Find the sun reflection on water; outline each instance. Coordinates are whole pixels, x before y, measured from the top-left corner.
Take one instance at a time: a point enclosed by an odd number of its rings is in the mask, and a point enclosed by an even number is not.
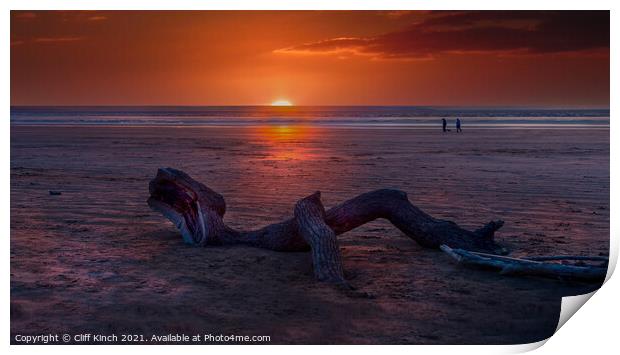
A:
[[[265,126],[257,127],[255,133],[258,139],[263,143],[267,145],[269,155],[267,159],[284,161],[295,160],[307,160],[316,158],[322,155],[312,145],[313,139],[317,133],[317,129],[305,126],[293,125],[280,125],[276,126]]]

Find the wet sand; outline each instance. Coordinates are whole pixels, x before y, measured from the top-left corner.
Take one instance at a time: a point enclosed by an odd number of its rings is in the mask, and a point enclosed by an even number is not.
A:
[[[424,129],[379,129],[276,127],[250,128],[99,127],[11,127],[11,334],[75,333],[164,335],[170,333],[200,334],[271,335],[271,344],[504,344],[534,342],[551,336],[557,324],[561,297],[593,291],[595,285],[572,285],[552,280],[501,276],[491,272],[460,268],[441,252],[422,248],[384,221],[373,222],[339,237],[348,279],[360,292],[351,295],[313,280],[309,253],[281,253],[245,247],[198,248],[185,245],[172,224],[147,207],[148,183],[160,166],[182,169],[224,196],[227,203],[226,222],[238,229],[252,229],[290,217],[296,200],[320,189],[326,208],[366,191],[382,187],[405,190],[414,204],[436,217],[450,219],[472,230],[495,218],[507,221],[497,238],[516,256],[556,254],[607,255],[609,246],[609,129],[482,129],[445,133]],[[49,195],[50,190],[63,192],[57,196]]]

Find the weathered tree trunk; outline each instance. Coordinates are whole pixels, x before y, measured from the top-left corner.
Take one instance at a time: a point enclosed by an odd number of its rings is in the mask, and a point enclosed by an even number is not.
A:
[[[280,251],[306,251],[312,248],[315,273],[317,278],[335,282],[342,279],[342,264],[335,236],[379,218],[387,219],[406,235],[425,247],[434,248],[445,245],[455,248],[494,253],[506,253],[494,241],[494,233],[503,225],[503,221],[493,221],[473,232],[464,229],[451,221],[436,219],[412,205],[403,191],[384,189],[364,193],[324,212],[319,192],[301,200],[296,205],[294,218],[253,231],[237,231],[227,226],[223,221],[226,205],[223,197],[183,172],[172,168],[161,168],[149,185],[150,196],[147,202],[151,208],[160,212],[175,224],[188,244],[200,245],[243,244]]]
[[[325,211],[320,199],[320,191],[297,202],[294,211],[295,219],[297,223],[298,232],[311,247],[314,272],[316,280],[342,284],[345,283],[342,261],[340,251],[335,233],[325,222]]]

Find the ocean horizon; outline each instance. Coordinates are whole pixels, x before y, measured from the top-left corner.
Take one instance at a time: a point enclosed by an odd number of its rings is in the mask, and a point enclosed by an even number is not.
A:
[[[461,117],[464,127],[490,128],[609,128],[610,109],[572,109],[550,108],[426,106],[290,106],[286,107],[266,106],[11,106],[10,125],[50,125],[159,126],[266,126],[297,125],[359,127],[406,127],[431,128],[439,126],[441,118],[446,118],[449,122]]]

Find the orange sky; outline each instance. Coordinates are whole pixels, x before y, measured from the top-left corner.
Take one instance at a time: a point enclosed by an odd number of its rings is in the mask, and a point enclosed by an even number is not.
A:
[[[180,11],[89,12],[81,11],[11,11],[11,105],[241,105],[268,104],[278,99],[287,99],[298,105],[421,105],[609,107],[609,13],[572,11],[556,12],[427,12],[357,11],[335,12],[311,11],[252,12]]]

